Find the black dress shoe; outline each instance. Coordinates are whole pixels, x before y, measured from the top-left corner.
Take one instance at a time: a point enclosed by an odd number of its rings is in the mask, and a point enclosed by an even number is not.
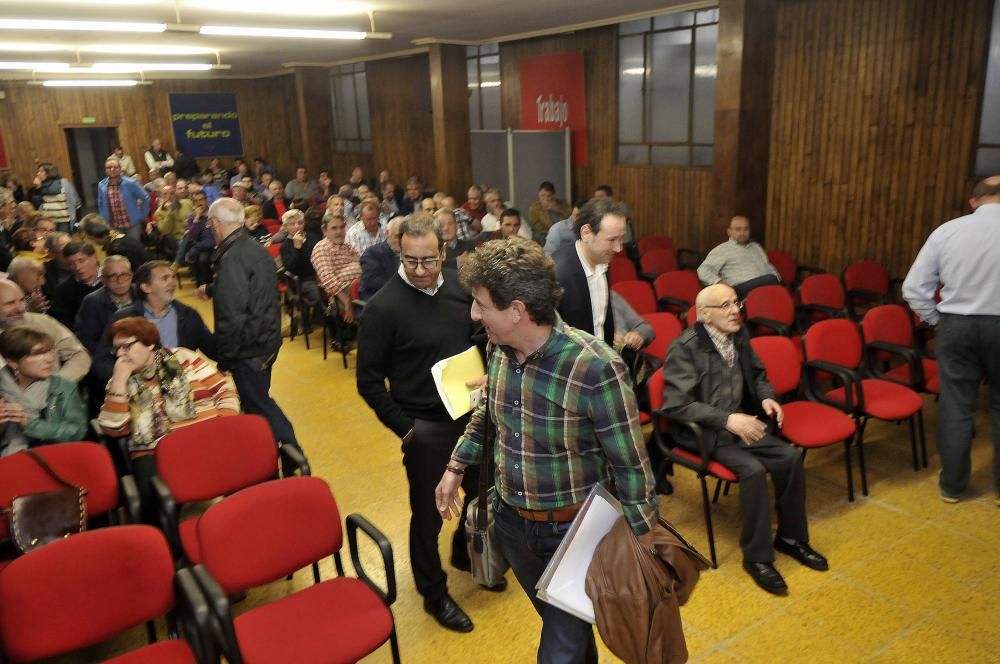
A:
[[[778,595],[783,595],[787,593],[788,587],[784,580],[772,563],[756,562],[743,561],[743,566],[757,584],[761,588],[770,593]]]
[[[803,565],[817,571],[827,571],[829,568],[828,562],[824,556],[814,550],[806,543],[799,541],[793,541],[790,543],[781,538],[777,538],[774,543],[774,549],[793,558]]]
[[[424,610],[433,616],[441,626],[451,630],[464,633],[471,632],[474,626],[470,618],[457,604],[451,597],[447,595],[439,600],[424,600]]]
[[[501,580],[496,584],[492,586],[487,586],[480,583],[480,588],[486,591],[493,592],[502,592],[506,590],[508,586],[507,582],[505,578],[501,578]]]

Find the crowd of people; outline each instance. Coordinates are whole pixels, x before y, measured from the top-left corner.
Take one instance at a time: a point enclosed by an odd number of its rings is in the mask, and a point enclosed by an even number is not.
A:
[[[537,600],[535,584],[593,485],[613,483],[632,532],[648,545],[657,526],[658,493],[669,493],[668,466],[642,438],[633,355],[654,341],[654,330],[608,285],[608,264],[634,247],[630,210],[605,184],[571,206],[545,181],[524,218],[494,187],[471,185],[462,204],[445,192],[434,192],[415,174],[398,188],[389,170],[370,180],[359,167],[340,185],[327,170],[312,176],[303,166],[285,183],[262,158],[200,169],[181,149],[173,156],[155,139],[143,156],[149,177],[144,184],[131,157],[116,147],[99,187],[99,212],[80,216],[72,186],[45,163],[27,195],[8,179],[0,201],[0,351],[6,364],[0,372],[0,456],[37,444],[79,439],[93,416],[108,436],[126,437],[141,489],[148,493],[157,441],[174,428],[240,412],[260,413],[269,421],[277,444],[299,446],[293,426],[270,394],[271,372],[282,344],[279,274],[291,275],[304,302],[320,303],[357,344],[357,390],[376,416],[400,441],[410,500],[409,562],[426,610],[445,628],[468,633],[474,622],[450,595],[437,543],[444,518],[467,516],[458,489],[474,495],[483,445],[491,448],[498,478],[493,506],[501,550],[543,621],[539,661],[597,661],[590,625]],[[703,426],[713,440],[714,457],[733,470],[740,485],[744,568],[760,587],[778,595],[788,590],[773,562],[777,551],[816,571],[828,570],[827,560],[809,544],[802,459],[777,433],[784,414],[743,324],[740,301],[754,288],[781,282],[762,247],[750,239],[750,221],[739,214],[728,224],[728,240],[711,251],[696,271],[704,286],[695,303],[697,321],[673,343],[666,357],[666,415]],[[967,315],[995,316],[996,299],[969,299],[946,289],[935,305],[932,290],[994,263],[940,264],[940,232],[931,237],[904,291],[929,323],[939,310],[956,336],[945,357],[955,365],[994,330],[995,320],[964,322]],[[983,372],[943,369],[964,387],[942,390],[942,432],[956,440],[943,456],[942,497],[955,502],[968,481],[969,387]],[[453,421],[440,400],[430,372],[434,363],[473,346],[485,360],[484,397],[473,411]],[[214,333],[196,310],[176,300],[178,270],[188,268],[200,298],[213,299]],[[975,223],[994,215],[1000,201],[1000,184],[986,180],[973,199]],[[450,566],[467,572],[471,565],[460,528],[451,544]],[[773,535],[765,475],[775,483],[778,527]],[[678,429],[675,442],[698,452],[699,447]],[[991,358],[991,390],[1000,380]],[[506,581],[483,589],[502,592]]]

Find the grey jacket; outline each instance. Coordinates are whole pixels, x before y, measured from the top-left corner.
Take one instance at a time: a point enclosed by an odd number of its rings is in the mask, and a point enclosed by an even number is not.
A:
[[[723,360],[700,321],[682,333],[669,347],[665,367],[665,413],[669,419],[698,423],[703,428],[709,449],[714,449],[720,431],[724,431],[730,413],[718,407],[723,376]],[[760,403],[765,399],[775,398],[775,393],[767,378],[764,366],[749,344],[749,335],[744,327],[734,334],[738,362],[744,379],[743,398],[740,411],[767,420]],[[697,444],[688,428],[671,423],[671,434],[677,442],[690,449],[697,449]]]

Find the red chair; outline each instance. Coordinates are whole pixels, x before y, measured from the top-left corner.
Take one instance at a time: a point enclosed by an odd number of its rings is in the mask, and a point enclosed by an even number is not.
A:
[[[270,235],[273,235],[279,231],[281,227],[281,222],[276,219],[262,219],[261,223],[267,230]]]
[[[753,336],[766,335],[772,335],[791,336],[795,326],[795,306],[791,296],[784,287],[776,285],[769,285],[756,288],[749,292],[745,300],[745,308],[746,323]]]
[[[150,644],[109,661],[119,664],[161,662],[195,663],[211,661],[212,651],[203,635],[208,633],[208,606],[189,570],[174,571],[170,551],[162,533],[150,526],[132,525],[90,531],[49,544],[14,560],[0,575],[0,645],[5,661],[33,661],[76,651],[99,643],[145,622]],[[155,618],[170,613],[170,625],[176,622],[186,640],[170,639],[156,642]]]
[[[87,489],[86,499],[88,519],[99,520],[105,517],[115,522],[124,521],[116,512],[120,504],[120,490],[125,502],[124,506],[129,520],[138,521],[140,512],[139,495],[132,475],[123,476],[120,482],[110,454],[104,446],[90,442],[67,442],[33,448],[56,473],[70,483]],[[54,480],[27,454],[15,453],[0,459],[0,506],[9,506],[13,497],[59,490],[65,488]],[[8,517],[0,511],[0,542],[10,536]]]
[[[862,261],[848,265],[843,274],[843,281],[846,292],[848,313],[852,319],[859,320],[859,307],[876,305],[889,303],[892,299],[891,290],[893,283],[901,280],[890,280],[888,273],[882,265],[875,261]]]
[[[696,453],[679,446],[673,445],[669,433],[668,420],[663,412],[665,380],[664,371],[657,371],[649,378],[648,387],[653,418],[653,432],[654,440],[667,461],[695,472],[700,482],[705,522],[713,568],[718,567],[711,513],[711,504],[717,503],[723,483],[737,482],[737,477],[732,470],[712,458],[711,451],[705,441],[700,427],[696,423],[674,422],[690,429],[699,443],[700,453]],[[709,499],[707,481],[709,477],[716,479],[716,485],[713,499]]]
[[[663,273],[677,271],[678,267],[677,261],[674,253],[672,252],[660,249],[655,249],[647,252],[640,257],[640,267],[643,277],[651,281]]]
[[[208,508],[198,525],[204,560],[193,571],[209,602],[220,629],[216,636],[222,653],[231,664],[250,662],[355,662],[390,641],[393,661],[399,663],[399,652],[391,606],[397,596],[392,549],[384,534],[358,514],[347,515],[346,523],[350,555],[359,578],[345,577],[340,555],[343,535],[338,508],[326,482],[316,477],[299,477],[273,481],[247,488]],[[281,579],[327,556],[332,556],[338,575],[232,617],[226,597]],[[386,590],[380,589],[362,567],[357,542],[358,528],[377,543],[385,570]]]
[[[854,492],[851,459],[851,446],[856,430],[855,421],[840,409],[812,401],[801,400],[781,401],[784,414],[783,426],[778,432],[782,438],[802,449],[803,462],[808,450],[843,443],[849,501],[854,501]],[[793,394],[799,389],[801,381],[801,358],[792,341],[786,337],[770,336],[751,338],[751,346],[765,366],[768,380],[779,397]]]
[[[920,429],[920,444],[926,468],[926,449],[922,413],[923,401],[917,392],[905,386],[886,380],[862,377],[863,356],[862,341],[854,321],[836,319],[817,322],[805,334],[806,376],[806,392],[809,399],[841,409],[855,417],[860,424],[857,436],[863,495],[868,495],[867,480],[864,462],[864,431],[869,418],[895,422],[908,421],[914,471],[919,470],[916,429]],[[830,374],[843,386],[830,390],[819,387],[818,371]]]
[[[649,322],[655,333],[655,339],[648,345],[642,349],[642,353],[655,361],[655,366],[663,366],[669,345],[682,333],[683,329],[677,317],[668,313],[650,313],[642,316],[645,320]]]
[[[634,264],[628,257],[617,255],[609,262],[608,276],[609,280],[612,285],[622,281],[627,281],[638,280],[638,273]]]
[[[693,305],[688,311],[685,318],[687,327],[691,327],[698,321],[698,317],[697,308]]]
[[[846,296],[841,283],[834,275],[826,274],[820,274],[807,277],[800,285],[798,293],[800,298],[799,308],[802,314],[800,318],[800,329],[805,330],[810,324],[822,320],[846,317]]]
[[[652,287],[649,282],[640,280],[634,280],[632,281],[625,281],[612,284],[611,288],[628,302],[628,303],[641,317],[657,311],[656,301]]]
[[[638,240],[637,245],[640,257],[651,251],[658,250],[663,250],[675,254],[676,250],[674,242],[669,236],[663,235],[644,236]]]
[[[678,270],[661,273],[654,281],[654,290],[658,304],[661,310],[683,316],[694,306],[696,298],[702,287],[695,272],[685,270]]]
[[[239,415],[211,419],[178,429],[166,435],[157,446],[156,455],[157,474],[153,479],[161,525],[168,538],[178,567],[200,562],[202,557],[198,526],[201,517],[181,518],[183,507],[187,504],[217,499],[249,486],[270,480],[278,476],[278,461],[279,451],[267,421],[259,415]],[[281,445],[281,455],[304,475],[310,472],[308,464],[300,451],[289,445]]]
[[[766,254],[770,263],[778,272],[782,282],[787,286],[792,286],[798,283],[802,280],[802,275],[810,272],[818,274],[825,272],[822,269],[804,265],[800,266],[795,258],[789,252],[781,250],[767,250]]]
[[[939,394],[940,390],[937,359],[921,357],[919,351],[914,346],[912,320],[906,309],[900,305],[881,305],[871,309],[865,314],[862,327],[869,373],[875,377],[900,383],[918,391]],[[891,367],[892,361],[901,357],[904,363]]]

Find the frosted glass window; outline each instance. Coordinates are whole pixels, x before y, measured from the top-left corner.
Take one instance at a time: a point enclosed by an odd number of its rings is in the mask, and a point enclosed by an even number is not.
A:
[[[691,62],[691,31],[684,30],[659,33],[654,33],[651,37],[650,57],[646,73],[647,91],[645,108],[648,124],[648,137],[653,142],[685,142],[690,134],[688,128]]]
[[[619,40],[619,142],[626,143],[641,142],[643,138],[643,87],[645,70],[644,65],[644,36],[637,36]]]
[[[714,143],[714,112],[715,90],[717,69],[716,64],[717,58],[718,24],[696,28],[693,98],[692,137],[694,143]]]
[[[336,152],[371,152],[371,128],[366,75],[363,64],[350,64],[331,68],[330,88],[333,116],[334,146]]]
[[[618,151],[618,161],[623,164],[635,164],[644,165],[649,163],[649,158],[648,154],[649,150],[646,146],[632,146],[620,145]]]
[[[469,94],[469,103],[470,129],[496,130],[502,128],[501,79],[499,45],[496,43],[467,48],[467,79]]]
[[[975,168],[975,176],[990,176],[1000,173],[1000,0],[995,0],[993,14],[981,113],[978,146]]]
[[[651,163],[655,165],[680,166],[688,166],[691,162],[690,148],[686,146],[680,147],[673,146],[669,147],[656,146],[651,148]]]
[[[482,129],[481,123],[478,64],[478,58],[472,58],[467,60],[468,101],[469,107],[470,129],[475,130]]]

